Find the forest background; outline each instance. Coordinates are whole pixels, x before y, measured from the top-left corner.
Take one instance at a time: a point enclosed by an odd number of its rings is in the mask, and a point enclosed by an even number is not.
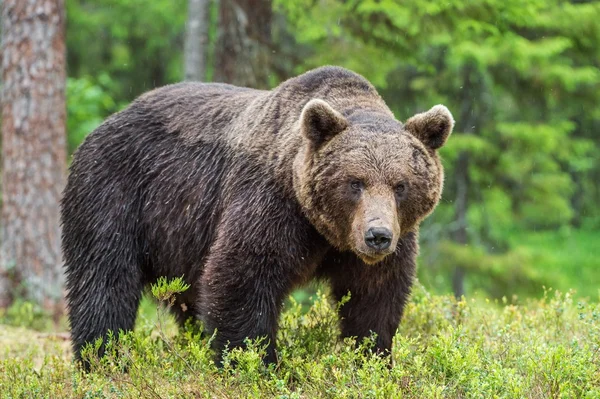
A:
[[[222,82],[267,89],[310,68],[330,64],[348,67],[372,81],[400,121],[441,102],[449,107],[457,122],[455,133],[441,153],[446,171],[445,191],[439,207],[421,228],[420,282],[431,292],[499,298],[541,297],[545,288],[576,289],[576,294],[598,300],[600,283],[600,187],[600,5],[598,1],[530,0],[443,1],[327,0],[220,0],[65,0],[66,19],[66,143],[68,160],[79,144],[101,121],[149,89],[185,79]],[[5,279],[4,304],[37,292],[36,282],[14,264],[4,264],[0,279]],[[2,223],[8,226],[15,211],[4,203]],[[3,227],[5,250],[14,235]],[[311,290],[296,293],[297,298],[304,301]],[[3,172],[5,188],[12,177]],[[60,297],[60,283],[53,294]]]

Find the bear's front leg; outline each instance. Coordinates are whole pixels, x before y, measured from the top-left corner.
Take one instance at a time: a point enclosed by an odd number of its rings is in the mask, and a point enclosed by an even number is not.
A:
[[[390,355],[392,346],[392,341],[399,324],[405,304],[410,294],[415,272],[415,259],[417,252],[416,235],[412,233],[399,242],[397,250],[378,264],[372,265],[366,264],[355,255],[349,252],[343,253],[335,252],[329,255],[324,266],[324,274],[330,279],[335,300],[339,301],[350,292],[350,300],[340,307],[340,314],[342,333],[342,337],[357,337],[357,343],[375,333],[376,337],[374,352],[385,355]]]
[[[212,257],[206,267],[202,280],[202,287],[200,311],[207,332],[211,334],[216,330],[213,348],[216,353],[216,362],[220,366],[224,348],[245,347],[245,339],[264,338],[266,347],[265,364],[276,363],[275,341],[281,304],[289,290],[286,276],[281,273],[281,267],[263,256],[252,254],[249,248],[246,253],[238,252],[221,253]]]
[[[307,246],[306,241],[311,242],[311,233],[316,234],[311,226],[299,219],[281,216],[281,220],[256,220],[256,216],[248,215],[225,220],[210,251],[201,279],[198,309],[206,330],[210,335],[216,328],[216,335],[213,344],[218,364],[221,364],[223,348],[245,347],[245,339],[265,338],[266,350],[265,363],[276,363],[275,341],[280,311],[283,303],[293,286],[305,279],[316,268],[315,254],[323,253],[325,249],[319,250],[316,245]],[[270,212],[273,218],[279,215],[275,212]]]

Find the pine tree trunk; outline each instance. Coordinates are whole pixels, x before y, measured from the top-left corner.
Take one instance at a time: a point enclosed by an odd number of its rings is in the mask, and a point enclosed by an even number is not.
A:
[[[2,195],[0,263],[0,306],[6,306],[17,295],[21,295],[42,305],[56,314],[62,309],[62,265],[59,214],[59,199],[65,182],[66,168],[65,44],[64,27],[65,20],[63,0],[2,0],[2,7],[2,166]]]
[[[456,166],[455,174],[456,184],[455,217],[457,228],[454,233],[454,241],[465,246],[468,242],[467,225],[468,199],[469,174],[468,173],[469,161],[468,154],[463,152],[459,154]],[[454,272],[452,280],[453,291],[456,298],[460,298],[465,295],[464,284],[465,270],[461,265],[457,265]]]
[[[216,57],[215,80],[232,84],[257,88],[265,88],[269,87],[271,37],[272,7],[272,0],[220,0],[219,13],[219,33],[217,42]]]
[[[480,101],[480,97],[484,91],[483,84],[479,75],[473,65],[467,64],[463,70],[464,82],[459,117],[455,129],[462,134],[475,134],[476,130],[481,128],[481,119],[483,112],[477,105]],[[455,242],[461,245],[465,245],[469,244],[468,229],[469,189],[470,182],[469,175],[469,155],[466,151],[458,154],[454,174],[456,185],[455,216],[456,230],[454,231],[453,238]],[[457,264],[452,277],[452,286],[455,297],[460,298],[465,295],[464,283],[466,272],[462,265]]]
[[[187,29],[185,43],[185,80],[201,81],[205,80],[206,68],[206,48],[208,41],[208,12],[209,0],[188,0],[188,12]]]

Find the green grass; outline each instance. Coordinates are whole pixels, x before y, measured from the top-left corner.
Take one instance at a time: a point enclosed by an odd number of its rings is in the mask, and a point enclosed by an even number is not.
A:
[[[338,322],[334,307],[324,296],[319,296],[306,313],[298,303],[290,305],[282,316],[278,340],[280,360],[276,367],[264,368],[260,360],[261,346],[256,344],[246,351],[233,351],[226,356],[225,368],[218,370],[212,363],[207,338],[201,339],[190,329],[178,333],[173,324],[161,311],[158,318],[150,302],[145,302],[135,333],[124,335],[118,345],[120,357],[109,356],[101,360],[93,359],[94,369],[90,374],[82,374],[70,362],[69,344],[64,335],[45,334],[21,327],[0,325],[0,395],[4,398],[139,398],[261,398],[265,397],[296,398],[600,398],[600,305],[574,300],[572,295],[548,291],[544,298],[517,305],[470,300],[458,302],[450,296],[434,296],[417,286],[395,340],[391,367],[382,359],[364,354],[349,343],[337,340]]]

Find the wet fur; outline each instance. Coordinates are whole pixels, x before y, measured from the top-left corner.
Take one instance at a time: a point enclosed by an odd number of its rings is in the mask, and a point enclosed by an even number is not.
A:
[[[280,307],[291,290],[317,276],[331,281],[336,300],[351,291],[352,299],[341,309],[343,335],[365,337],[372,331],[378,333],[377,350],[388,352],[414,277],[418,222],[430,212],[440,198],[442,173],[437,155],[413,137],[408,137],[411,168],[432,179],[430,192],[409,205],[395,252],[371,267],[349,251],[348,235],[341,226],[352,222],[345,220],[332,221],[323,215],[323,206],[331,208],[337,194],[322,189],[336,174],[318,159],[325,159],[300,132],[299,116],[310,99],[323,99],[351,124],[362,124],[370,134],[395,134],[402,128],[368,80],[341,68],[323,67],[290,80],[269,92],[218,84],[184,83],[164,87],[144,94],[123,111],[110,117],[85,140],[74,156],[62,204],[63,246],[66,267],[69,313],[74,348],[77,359],[84,344],[113,331],[133,329],[142,289],[162,275],[171,278],[183,276],[192,287],[178,298],[174,311],[181,322],[192,316],[202,320],[208,330],[219,330],[214,345],[218,355],[225,345],[243,346],[243,339],[265,336],[270,340],[266,361],[275,361],[275,338]],[[367,136],[348,147],[348,151],[363,147],[374,152]]]

